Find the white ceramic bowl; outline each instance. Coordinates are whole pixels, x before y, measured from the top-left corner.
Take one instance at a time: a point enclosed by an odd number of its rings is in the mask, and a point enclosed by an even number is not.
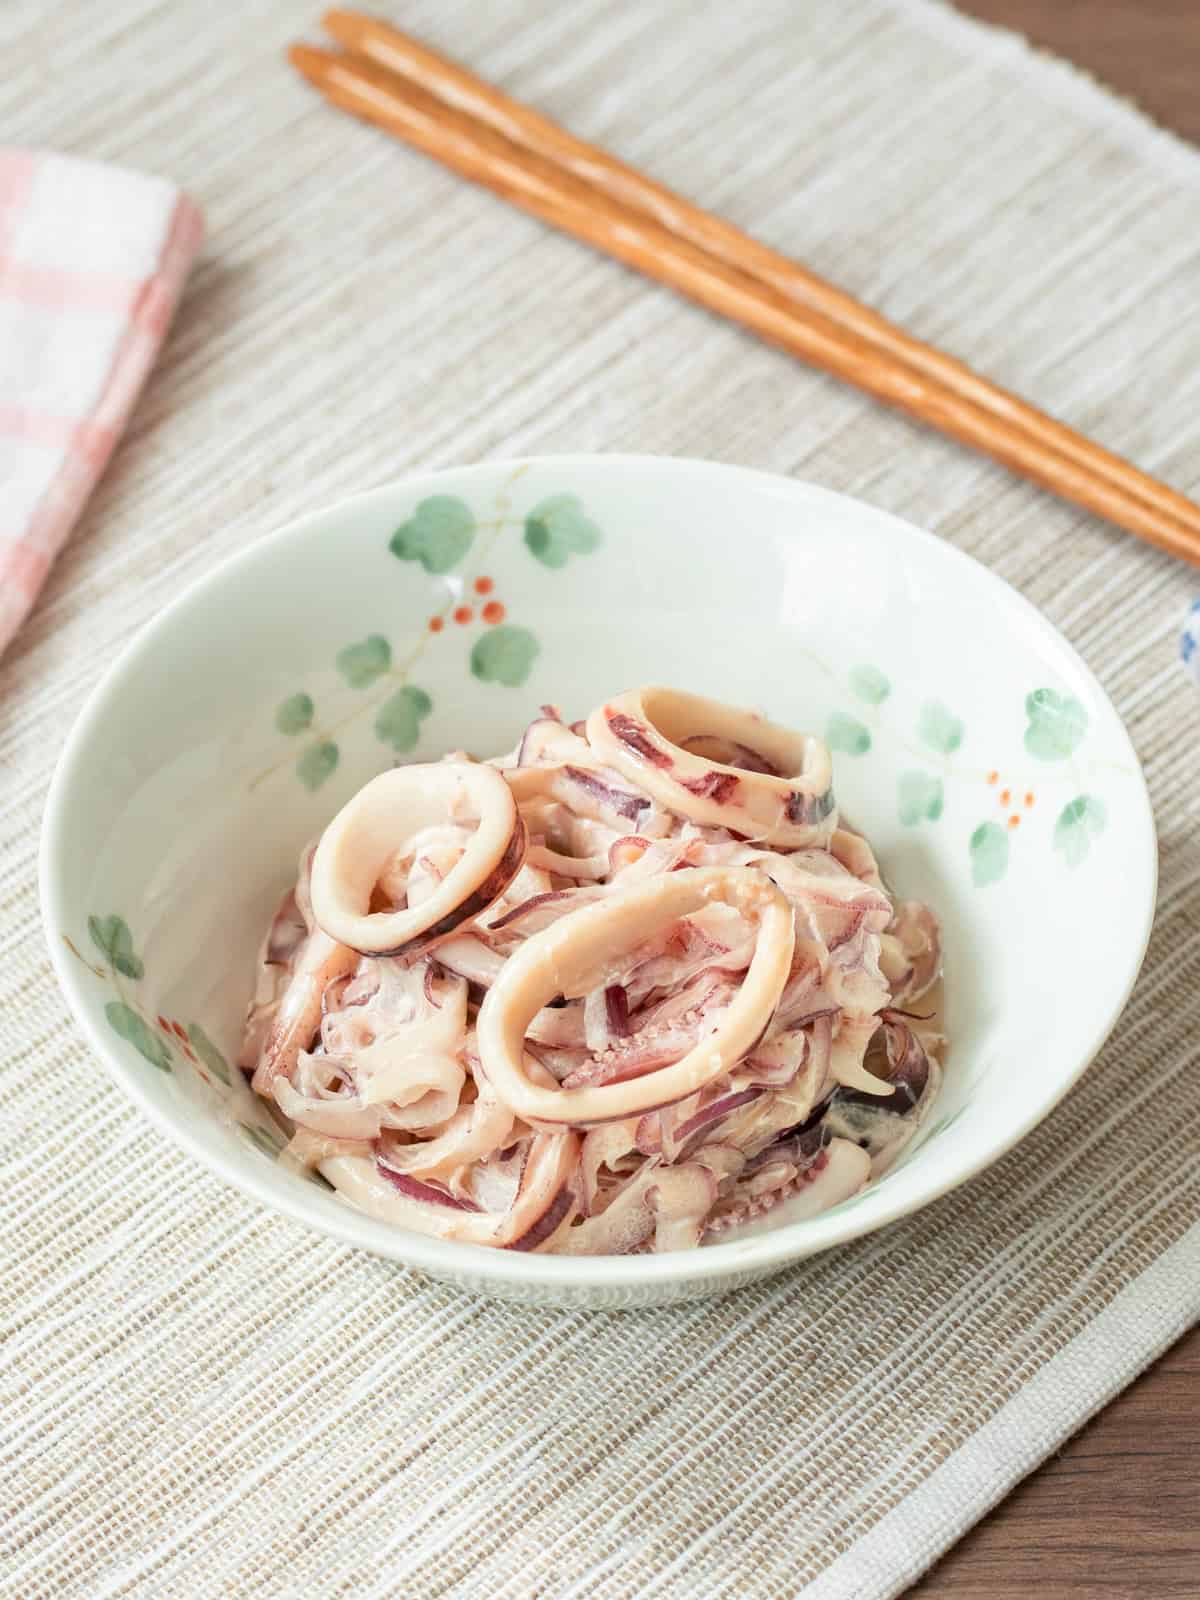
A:
[[[1046,1114],[1093,1058],[1126,1001],[1150,933],[1156,876],[1154,822],[1134,751],[1103,690],[1063,639],[1014,591],[953,548],[884,513],[817,487],[731,467],[669,459],[582,456],[475,465],[386,486],[300,520],[212,572],[143,631],[93,694],[62,754],[46,812],[42,864],[44,918],[55,965],[75,1016],[119,1083],[173,1140],[245,1193],[322,1232],[472,1289],[516,1299],[603,1307],[647,1304],[724,1291],[907,1215],[993,1162]],[[747,705],[830,739],[841,807],[868,834],[897,890],[932,902],[945,925],[948,1058],[942,1100],[900,1164],[876,1185],[820,1217],[692,1252],[583,1260],[496,1251],[409,1234],[356,1214],[326,1189],[277,1167],[272,1129],[232,1062],[259,936],[307,841],[361,783],[395,759],[432,759],[452,745],[487,753],[506,748],[544,700],[579,716],[605,696],[642,681],[666,682]]]

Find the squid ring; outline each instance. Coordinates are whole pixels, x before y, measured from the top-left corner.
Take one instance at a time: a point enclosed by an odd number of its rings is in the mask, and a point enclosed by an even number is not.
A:
[[[822,740],[772,724],[755,713],[673,689],[651,686],[630,691],[599,706],[587,720],[587,735],[593,751],[668,810],[701,825],[724,827],[750,838],[790,849],[826,841],[836,823],[830,755]]]
[[[774,884],[750,868],[714,868],[690,870],[653,879],[573,913],[528,939],[509,959],[482,1003],[476,1026],[482,1065],[496,1095],[522,1117],[538,1124],[593,1125],[642,1113],[679,1100],[729,1071],[755,1044],[771,1018],[789,974],[794,944],[794,920],[790,903]],[[758,932],[749,970],[716,1029],[674,1064],[625,1082],[562,1089],[532,1082],[523,1065],[524,1039],[534,1015],[555,996],[578,997],[594,989],[622,942],[639,943],[663,927],[718,900],[756,920]]]
[[[315,922],[332,938],[363,954],[413,957],[482,914],[501,895],[523,865],[527,835],[511,791],[501,774],[489,765],[464,762],[443,762],[394,768],[372,779],[348,802],[327,827],[316,850],[311,872],[311,898]],[[480,818],[459,859],[430,895],[414,907],[385,911],[371,911],[372,894],[384,870],[397,854],[397,842],[432,824],[441,823],[466,806]]]

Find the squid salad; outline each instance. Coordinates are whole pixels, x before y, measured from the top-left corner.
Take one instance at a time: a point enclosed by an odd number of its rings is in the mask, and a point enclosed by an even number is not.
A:
[[[396,766],[365,783],[309,848],[264,937],[239,1063],[290,1137],[282,1160],[317,1171],[348,1205],[404,1229],[501,1249],[577,1255],[691,1249],[819,1213],[848,1199],[893,1164],[938,1095],[942,1045],[934,1001],[942,967],[939,921],[929,906],[890,894],[868,841],[839,817],[826,745],[755,714],[678,690],[645,686],[604,701],[581,723],[546,705],[509,754],[481,761],[456,751],[437,762]]]

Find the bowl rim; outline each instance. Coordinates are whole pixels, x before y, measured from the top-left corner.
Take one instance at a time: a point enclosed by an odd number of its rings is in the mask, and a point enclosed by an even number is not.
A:
[[[139,629],[91,690],[68,733],[54,770],[44,811],[39,850],[40,909],[51,962],[65,998],[88,1043],[121,1089],[168,1139],[247,1197],[335,1240],[446,1278],[467,1278],[478,1288],[650,1292],[663,1287],[763,1275],[888,1226],[951,1192],[1003,1157],[1053,1110],[1096,1057],[1123,1013],[1143,963],[1154,921],[1157,890],[1157,838],[1149,792],[1130,736],[1102,684],[1068,640],[1023,594],[977,559],[906,519],[851,495],[784,474],[711,460],[630,452],[568,452],[493,459],[413,473],[303,513],[227,556],[193,581]],[[1126,746],[1141,804],[1141,826],[1128,844],[1125,869],[1138,875],[1143,886],[1141,913],[1127,970],[1109,1005],[1097,1013],[1087,1044],[990,1147],[930,1178],[909,1197],[837,1214],[837,1210],[703,1249],[644,1255],[573,1257],[514,1252],[412,1233],[350,1209],[316,1208],[303,1188],[277,1187],[266,1166],[261,1176],[206,1146],[182,1115],[157,1101],[145,1089],[145,1077],[99,1026],[99,1009],[84,994],[81,976],[67,959],[58,931],[69,922],[69,889],[60,872],[61,844],[74,800],[74,775],[97,722],[182,613],[220,588],[239,567],[261,557],[266,548],[287,544],[401,494],[410,496],[444,482],[544,466],[566,471],[600,467],[654,469],[682,475],[714,475],[840,508],[849,507],[901,536],[937,550],[938,556],[986,583],[1071,662],[1095,695],[1110,709]]]

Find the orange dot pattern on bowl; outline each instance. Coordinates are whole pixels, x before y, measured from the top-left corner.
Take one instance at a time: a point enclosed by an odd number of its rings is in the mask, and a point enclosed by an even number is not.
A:
[[[1007,811],[1023,802],[1024,809],[1029,809],[1034,805],[1035,795],[1032,790],[1026,790],[1020,800],[1014,795],[1010,786],[1004,786],[997,794],[998,804]],[[999,770],[992,770],[987,775],[987,782],[991,787],[1002,781]],[[1020,811],[1012,810],[1008,818],[1008,826],[1013,829],[1020,823]]]
[[[476,613],[472,604],[464,602],[454,608],[431,616],[428,621],[428,630],[435,634],[443,632],[448,615],[457,625],[466,626],[475,620]],[[492,598],[480,607],[479,616],[485,623],[493,625],[502,622],[507,614],[505,606],[498,600]],[[480,575],[473,580],[471,586],[474,592],[481,597],[491,595],[495,588],[495,580],[487,575]]]
[[[198,1059],[191,1046],[186,1028],[179,1022],[159,1014],[156,1018],[159,1030],[173,1043],[177,1043],[188,1060],[194,1064],[206,1082],[210,1081],[199,1065]]]

